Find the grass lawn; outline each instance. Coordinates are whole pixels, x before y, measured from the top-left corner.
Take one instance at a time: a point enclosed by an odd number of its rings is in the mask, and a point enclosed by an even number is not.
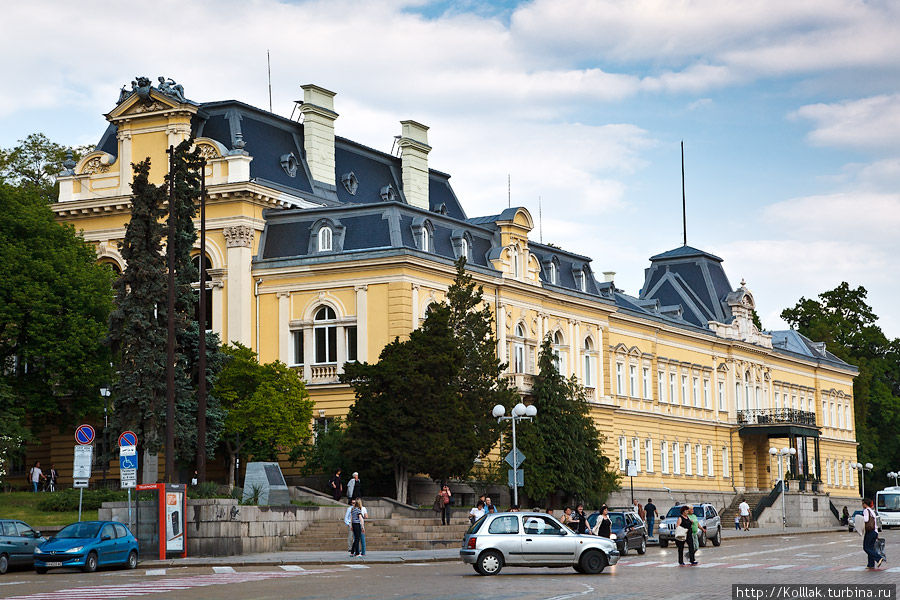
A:
[[[0,493],[0,518],[21,520],[38,530],[42,527],[67,525],[78,520],[78,510],[66,512],[44,512],[37,509],[37,502],[49,492],[32,493],[28,492],[11,492],[9,493]],[[82,520],[97,520],[98,510],[87,510],[82,512]]]

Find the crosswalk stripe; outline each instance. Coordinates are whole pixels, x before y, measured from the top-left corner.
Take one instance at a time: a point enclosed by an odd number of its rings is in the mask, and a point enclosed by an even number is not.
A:
[[[145,575],[149,576],[153,576],[166,575],[167,570],[165,569],[148,569],[145,571]]]
[[[280,568],[285,571],[304,571],[305,569],[298,565],[280,565]]]
[[[767,567],[768,570],[782,570],[792,568],[796,567],[794,566],[796,565],[788,564],[784,564],[782,565],[778,565]]]
[[[739,569],[754,568],[764,566],[760,564],[751,563],[747,563],[745,564],[737,564],[729,567],[727,568],[735,569]]]
[[[896,567],[885,570],[888,572],[900,573],[900,567]]]
[[[861,566],[852,566],[854,567],[849,567],[841,569],[844,571],[865,571],[867,567]]]
[[[234,573],[236,572],[234,568],[229,566],[212,566],[214,573],[222,573],[220,574],[229,573]]]
[[[703,568],[720,567],[727,564],[728,563],[718,563],[715,562],[711,563],[703,563],[699,565],[698,564],[698,568]]]

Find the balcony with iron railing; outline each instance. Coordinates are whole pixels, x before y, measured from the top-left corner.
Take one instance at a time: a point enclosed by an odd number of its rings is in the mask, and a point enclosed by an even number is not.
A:
[[[785,408],[779,408],[775,409],[755,409],[741,410],[737,411],[737,423],[743,425],[798,425],[810,427],[816,427],[816,418],[814,412]]]

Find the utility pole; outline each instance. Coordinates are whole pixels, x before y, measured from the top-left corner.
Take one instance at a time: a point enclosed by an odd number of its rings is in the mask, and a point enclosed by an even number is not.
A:
[[[168,210],[167,263],[168,267],[167,288],[168,299],[167,304],[167,360],[166,367],[167,389],[166,422],[165,460],[165,481],[171,484],[174,480],[175,460],[174,440],[175,382],[174,364],[175,360],[175,255],[175,211],[174,188],[174,146],[170,145],[167,151],[169,155]]]
[[[206,422],[207,400],[206,361],[206,293],[206,214],[206,194],[205,177],[206,159],[201,159],[200,167],[201,171],[200,176],[201,185],[200,192],[200,278],[198,314],[199,334],[198,380],[197,439],[197,455],[196,459],[198,483],[206,481],[206,441],[207,435]]]

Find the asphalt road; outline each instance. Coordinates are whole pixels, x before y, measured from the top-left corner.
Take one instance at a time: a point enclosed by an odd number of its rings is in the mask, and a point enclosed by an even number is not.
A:
[[[699,567],[678,567],[675,548],[649,548],[644,557],[630,553],[617,565],[596,576],[579,575],[572,569],[505,568],[501,574],[490,578],[476,575],[471,567],[458,562],[368,564],[356,559],[343,564],[320,566],[247,567],[199,567],[128,571],[108,570],[92,574],[60,570],[41,575],[19,569],[0,577],[0,597],[9,600],[85,600],[122,598],[173,599],[339,599],[368,600],[385,598],[408,599],[540,599],[549,600],[666,598],[670,599],[731,598],[732,584],[791,583],[814,584],[900,583],[900,562],[888,563],[883,571],[867,572],[859,535],[846,533],[808,535],[728,540],[719,548],[708,547],[698,553]],[[888,556],[900,541],[900,530],[885,532]]]

